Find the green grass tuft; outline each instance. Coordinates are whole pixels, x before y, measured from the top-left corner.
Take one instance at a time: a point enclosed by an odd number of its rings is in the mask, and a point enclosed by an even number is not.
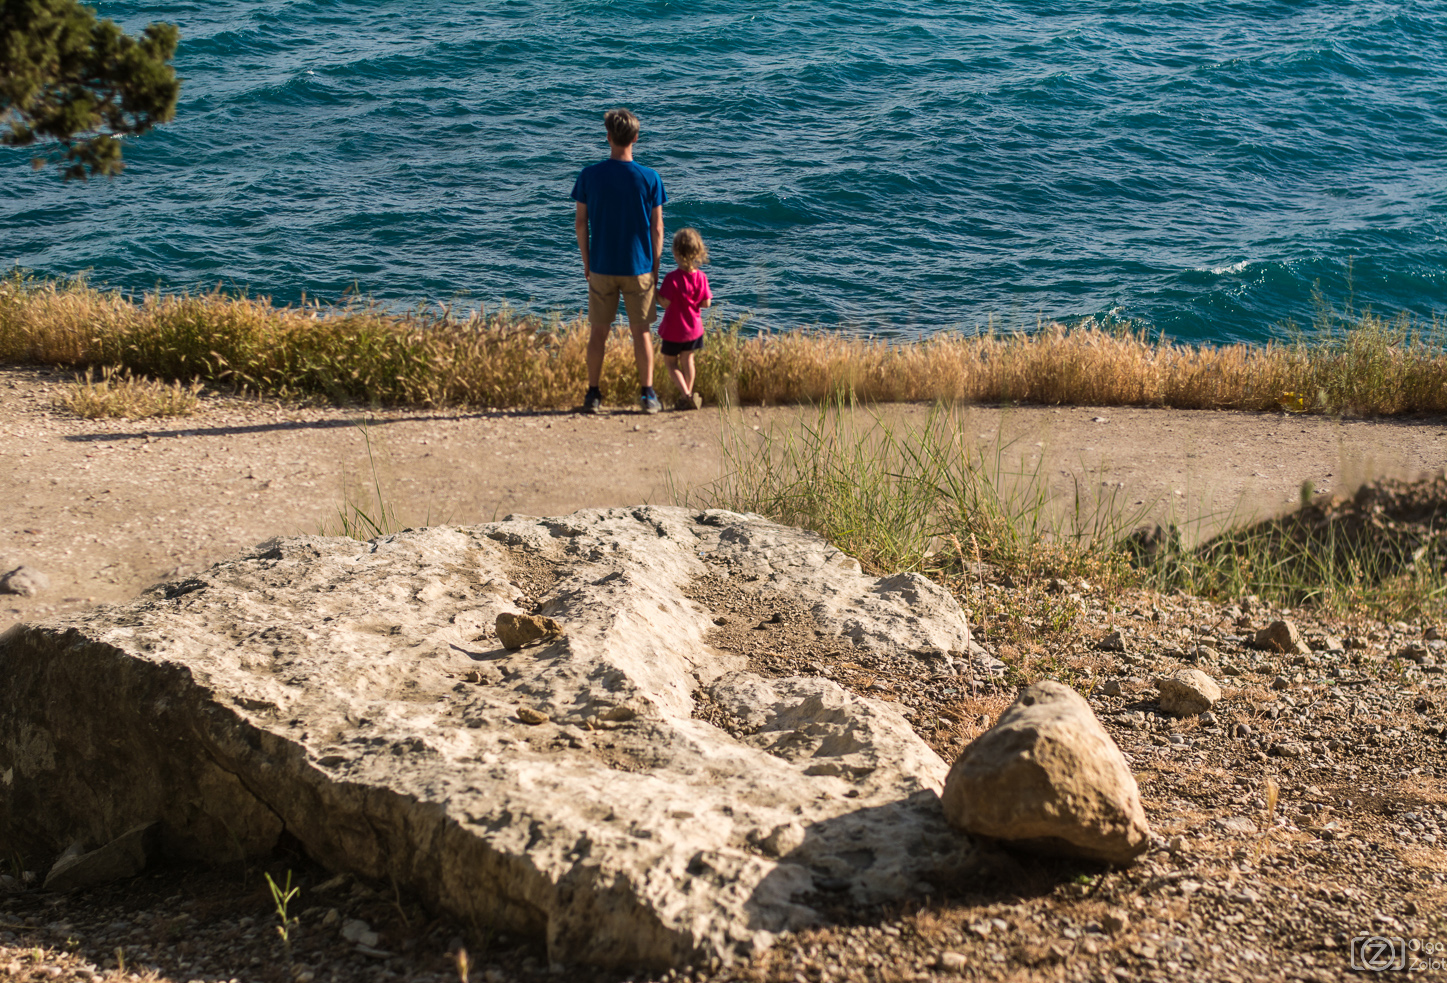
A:
[[[1142,587],[1226,600],[1252,594],[1279,605],[1371,610],[1398,618],[1439,609],[1447,595],[1447,477],[1417,483],[1381,482],[1362,487],[1354,498],[1308,503],[1285,516],[1254,522],[1236,514],[1196,516],[1184,531],[1169,522],[1164,529],[1145,524],[1157,503],[1127,506],[1113,483],[1075,479],[1066,495],[1051,490],[1039,467],[1009,444],[976,442],[961,411],[938,404],[923,424],[900,427],[888,412],[839,397],[807,414],[797,425],[780,424],[760,433],[727,416],[722,438],[724,472],[711,484],[672,495],[680,504],[751,512],[816,531],[873,572],[922,571],[950,583],[981,575],[982,563],[1026,584],[1061,577],[1086,577],[1100,585],[1123,588]],[[1032,616],[1043,623],[1061,619],[1051,602]]]

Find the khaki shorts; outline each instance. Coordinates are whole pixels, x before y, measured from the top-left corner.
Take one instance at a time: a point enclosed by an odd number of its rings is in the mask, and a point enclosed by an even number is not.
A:
[[[638,276],[609,275],[589,273],[588,313],[590,325],[594,328],[609,327],[617,317],[620,294],[623,300],[630,327],[650,327],[657,315],[656,277],[651,273]]]

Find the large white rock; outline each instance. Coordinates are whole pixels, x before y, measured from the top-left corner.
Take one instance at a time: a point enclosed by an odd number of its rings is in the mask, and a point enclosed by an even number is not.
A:
[[[1150,830],[1139,797],[1138,785],[1120,750],[1099,723],[1084,698],[1065,684],[1046,680],[1026,687],[993,727],[967,746],[951,768],[942,799],[950,823],[965,831],[1002,840],[1025,849],[1125,864],[1149,847]]]
[[[367,543],[312,537],[273,541],[195,578],[159,586],[136,602],[58,623],[11,630],[0,643],[0,847],[34,856],[79,842],[94,847],[154,820],[162,850],[209,861],[268,852],[284,829],[322,863],[407,887],[466,921],[545,937],[553,961],[656,966],[731,958],[769,944],[777,932],[810,924],[820,900],[884,901],[917,891],[926,876],[955,881],[970,870],[972,846],[945,822],[938,798],[947,768],[891,704],[858,698],[824,678],[766,678],[741,671],[744,659],[706,642],[714,614],[681,594],[697,577],[726,577],[764,595],[781,592],[811,608],[818,629],[869,657],[926,669],[970,649],[961,608],[947,592],[917,575],[876,579],[814,535],[734,513],[649,507],[581,512],[559,520],[516,517],[476,528],[413,530]],[[564,633],[512,652],[502,647],[492,626],[530,593]],[[700,691],[740,723],[734,736],[694,715]]]

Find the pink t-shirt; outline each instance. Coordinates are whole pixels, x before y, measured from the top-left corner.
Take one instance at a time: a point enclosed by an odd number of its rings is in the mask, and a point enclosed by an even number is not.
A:
[[[659,297],[669,300],[659,328],[659,336],[662,340],[676,342],[692,341],[703,335],[703,323],[700,311],[703,304],[712,300],[707,278],[701,270],[686,271],[680,268],[669,273],[664,279],[659,290]]]

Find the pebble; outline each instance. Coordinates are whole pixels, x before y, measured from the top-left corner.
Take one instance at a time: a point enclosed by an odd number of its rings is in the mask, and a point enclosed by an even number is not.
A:
[[[1292,741],[1287,741],[1274,744],[1270,749],[1270,755],[1290,759],[1300,758],[1307,754],[1307,746],[1301,743]]]
[[[1096,648],[1101,651],[1110,652],[1125,652],[1127,648],[1124,635],[1118,630],[1109,633],[1102,638],[1097,643]]]
[[[1171,675],[1157,678],[1155,684],[1159,694],[1159,705],[1162,711],[1179,716],[1192,716],[1204,712],[1221,698],[1221,690],[1214,680],[1200,669],[1183,669]]]
[[[371,929],[368,923],[360,919],[349,919],[343,923],[340,931],[341,937],[348,941],[367,948],[375,948],[380,941],[380,935]]]
[[[1256,632],[1253,641],[1254,647],[1263,650],[1294,654],[1307,654],[1310,650],[1302,641],[1299,631],[1293,622],[1286,620],[1279,620]]]
[[[946,951],[939,954],[936,964],[940,969],[955,972],[962,972],[968,965],[968,959],[964,954],[952,951]]]
[[[0,592],[30,597],[50,588],[50,580],[44,573],[31,567],[22,565],[10,571],[0,578]]]
[[[549,718],[546,714],[526,706],[522,706],[517,709],[516,714],[516,718],[525,724],[532,725],[539,725],[548,722]]]

